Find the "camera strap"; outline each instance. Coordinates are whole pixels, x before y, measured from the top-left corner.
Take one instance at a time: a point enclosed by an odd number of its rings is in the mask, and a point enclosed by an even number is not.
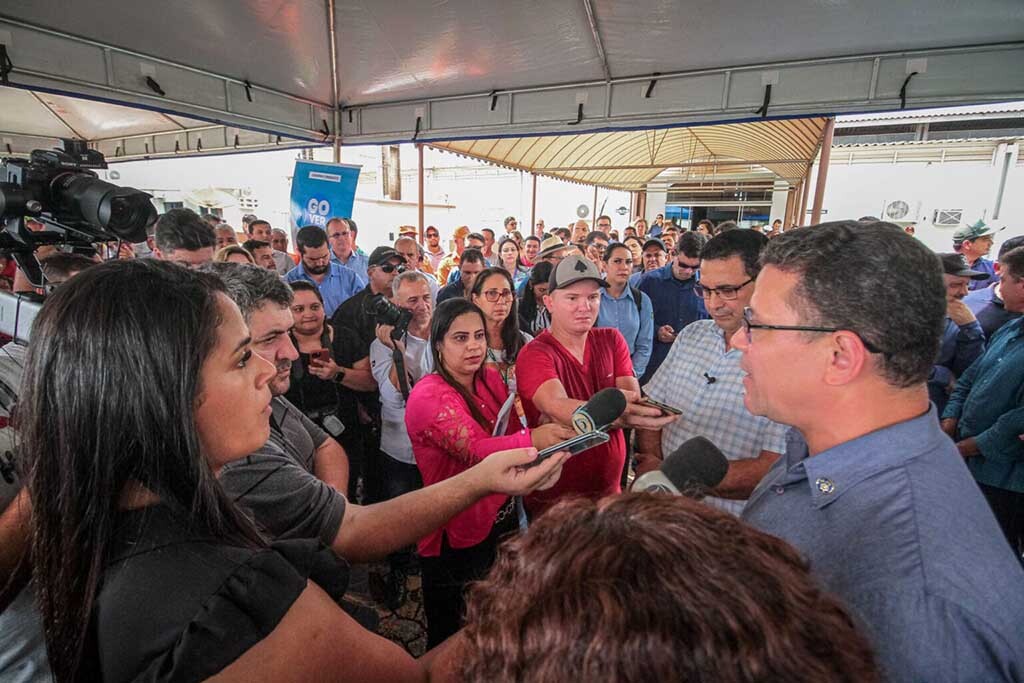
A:
[[[402,352],[397,348],[392,349],[393,362],[395,367],[399,385],[399,389],[403,397],[403,401],[408,401],[410,390],[410,384],[405,365],[404,356]]]

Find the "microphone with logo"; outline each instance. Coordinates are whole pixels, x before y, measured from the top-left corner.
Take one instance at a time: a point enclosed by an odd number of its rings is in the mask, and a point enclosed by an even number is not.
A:
[[[572,425],[577,434],[586,434],[597,431],[607,431],[613,422],[619,418],[626,409],[627,401],[624,393],[618,388],[610,387],[597,392],[584,404],[578,407],[572,414]]]
[[[719,449],[705,437],[697,436],[688,440],[681,445],[663,461],[659,470],[643,474],[635,480],[630,490],[636,492],[667,493],[673,495],[684,495],[688,497],[701,498],[722,481],[726,475],[729,465],[728,461]]]

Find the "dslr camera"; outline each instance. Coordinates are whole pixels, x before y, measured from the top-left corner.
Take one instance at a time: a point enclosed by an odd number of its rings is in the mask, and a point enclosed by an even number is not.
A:
[[[392,303],[382,294],[376,294],[367,298],[364,304],[364,314],[372,316],[377,324],[394,326],[391,335],[392,339],[397,341],[405,335],[413,315],[411,311],[397,306]]]

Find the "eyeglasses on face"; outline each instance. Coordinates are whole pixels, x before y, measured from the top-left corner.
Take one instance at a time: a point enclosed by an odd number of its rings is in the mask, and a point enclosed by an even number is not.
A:
[[[383,272],[389,274],[396,271],[400,274],[406,272],[406,266],[402,264],[385,263],[380,266],[380,267]]]
[[[713,294],[717,294],[722,300],[731,301],[736,299],[740,290],[747,285],[753,282],[753,279],[749,279],[738,285],[725,285],[715,288],[708,287],[699,283],[694,286],[694,291],[696,295],[709,300]]]
[[[493,303],[499,300],[510,300],[514,297],[512,291],[508,289],[499,290],[493,289],[482,292],[485,299],[489,302]]]
[[[752,329],[761,329],[783,331],[797,331],[806,332],[829,333],[844,331],[840,328],[835,328],[815,326],[777,325],[754,323],[751,320],[753,314],[751,308],[745,307],[743,313],[743,318],[742,322],[744,329],[747,343],[752,345]],[[846,330],[856,335],[861,341],[864,346],[870,353],[888,355],[887,352],[880,349],[866,340],[857,333],[850,330]]]

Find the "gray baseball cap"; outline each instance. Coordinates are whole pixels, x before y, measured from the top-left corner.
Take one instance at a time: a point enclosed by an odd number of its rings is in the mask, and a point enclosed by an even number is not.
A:
[[[561,289],[581,281],[592,280],[604,288],[608,287],[607,283],[602,277],[595,264],[585,258],[575,255],[565,257],[553,270],[549,282],[549,294],[557,289]]]

